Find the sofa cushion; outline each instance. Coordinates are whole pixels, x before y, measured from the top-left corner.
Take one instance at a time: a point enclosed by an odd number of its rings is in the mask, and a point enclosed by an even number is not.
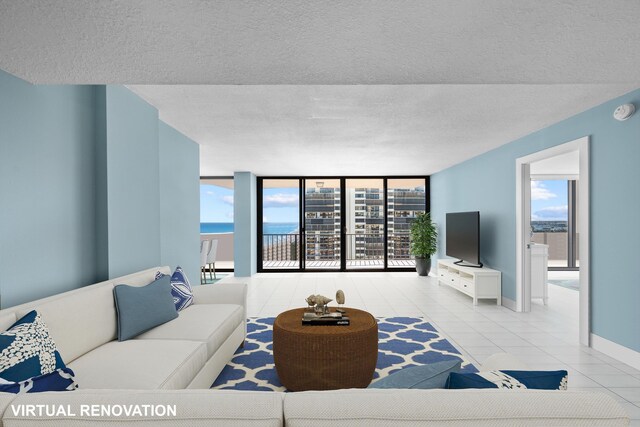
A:
[[[7,330],[0,334],[0,378],[10,381],[17,382],[24,381],[30,378],[50,373],[65,366],[45,323],[38,312],[34,310],[23,317]]]
[[[506,427],[519,426],[619,426],[628,425],[628,417],[622,407],[610,396],[603,393],[573,392],[562,392],[543,390],[527,390],[520,392],[504,390],[394,390],[372,389],[349,389],[333,391],[315,391],[288,393],[284,394],[284,414],[287,427],[334,427],[441,426],[502,426]]]
[[[368,388],[401,389],[427,389],[444,388],[450,373],[455,372],[459,372],[461,368],[461,360],[449,360],[420,366],[415,366],[402,369],[372,383]]]
[[[116,338],[116,315],[113,297],[113,284],[108,284],[103,286],[82,289],[69,295],[36,306],[43,319],[48,325],[51,335],[55,341],[62,357],[67,363],[98,346]]]
[[[83,426],[131,427],[135,426],[218,427],[283,427],[283,411],[282,394],[274,392],[270,393],[249,391],[205,390],[158,390],[154,391],[134,390],[121,390],[116,393],[112,390],[88,390],[80,389],[72,393],[19,395],[8,395],[13,401],[14,407],[45,407],[50,406],[61,407],[69,413],[78,415],[69,417],[64,414],[49,415],[45,414],[28,415],[14,412],[9,408],[4,410],[12,400],[0,398],[0,411],[4,413],[3,420],[7,425],[31,427],[36,426],[56,427]],[[83,407],[102,407],[105,405],[129,408],[136,407],[144,409],[152,406],[157,410],[145,416],[114,414],[91,417],[80,415]],[[160,408],[174,408],[176,413],[170,414]]]
[[[228,304],[193,305],[180,312],[178,318],[157,327],[136,337],[136,339],[147,340],[188,340],[206,343],[208,357],[212,356],[220,346],[243,321],[243,309],[240,305]]]
[[[118,331],[118,340],[122,341],[130,339],[144,332],[178,317],[171,293],[171,285],[169,276],[164,275],[146,286],[138,287],[123,285],[114,286],[114,295],[117,313]]]
[[[153,268],[48,297],[3,310],[2,314],[14,312],[18,319],[34,309],[38,310],[45,321],[63,359],[67,363],[105,343],[109,342],[117,338],[117,326],[115,306],[113,295],[113,288],[115,284],[124,283],[134,286],[143,286],[153,281],[157,270],[168,274],[171,270],[167,267],[155,267]]]
[[[202,343],[191,341],[163,340],[130,340],[122,342],[113,341],[97,348],[72,362],[68,366],[75,372],[77,381],[83,389],[178,389],[185,388],[205,364],[207,360],[206,346]]]
[[[175,306],[177,311],[180,311],[188,307],[193,304],[193,291],[189,281],[181,266],[177,266],[170,279],[171,285],[171,292]],[[156,280],[164,276],[163,272],[157,271],[155,278]]]
[[[506,370],[502,371],[497,370],[493,371],[486,371],[475,373],[464,374],[458,373],[451,373],[447,381],[446,388],[453,389],[484,389],[488,388],[509,389],[533,389],[556,390],[567,390],[567,385],[568,375],[566,370],[552,371],[516,371]]]

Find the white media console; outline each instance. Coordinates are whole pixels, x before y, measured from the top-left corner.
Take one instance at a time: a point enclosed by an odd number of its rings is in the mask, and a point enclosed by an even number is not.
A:
[[[437,261],[437,269],[438,283],[447,285],[473,298],[473,304],[477,305],[478,299],[496,299],[498,305],[501,305],[501,272],[487,268],[480,268],[468,267],[457,265],[453,259],[442,259]]]

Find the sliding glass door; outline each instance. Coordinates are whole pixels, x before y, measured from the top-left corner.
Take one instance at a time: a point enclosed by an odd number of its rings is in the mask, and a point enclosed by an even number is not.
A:
[[[388,224],[387,228],[388,256],[388,266],[392,268],[415,268],[415,259],[410,253],[410,229],[411,223],[418,215],[427,211],[426,179],[415,179],[399,178],[387,180],[387,200]]]
[[[297,270],[301,268],[301,255],[302,237],[300,223],[300,183],[298,179],[263,179],[261,183],[261,191],[259,195],[260,207],[262,214],[258,225],[260,250],[263,269]]]
[[[395,178],[377,177],[306,177],[302,178],[258,178],[258,190],[259,271],[370,271],[396,269],[411,269],[416,266],[410,251],[409,229],[411,223],[419,213],[428,211],[428,177],[399,177]]]
[[[342,249],[341,237],[342,231],[341,199],[342,191],[340,179],[313,178],[304,180],[304,237],[305,269],[309,270],[336,269],[341,269]]]
[[[345,181],[346,193],[345,201],[346,205],[345,225],[346,251],[346,270],[363,269],[385,269],[385,230],[384,179],[374,179],[350,178]]]

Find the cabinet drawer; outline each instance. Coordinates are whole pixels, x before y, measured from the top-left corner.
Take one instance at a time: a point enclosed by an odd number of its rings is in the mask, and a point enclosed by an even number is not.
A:
[[[462,278],[458,280],[458,288],[464,292],[467,293],[473,294],[475,290],[475,286],[473,282],[468,280],[462,279]]]
[[[455,288],[459,287],[459,278],[457,275],[449,274],[442,278],[442,281],[449,285],[450,286],[457,287]]]

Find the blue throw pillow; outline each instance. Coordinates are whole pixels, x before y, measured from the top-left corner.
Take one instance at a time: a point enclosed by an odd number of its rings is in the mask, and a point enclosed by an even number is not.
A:
[[[17,382],[27,380],[31,378],[50,373],[65,366],[45,323],[38,312],[34,310],[30,312],[16,322],[6,331],[0,333],[0,378],[9,381]]]
[[[159,325],[179,317],[172,299],[170,280],[168,276],[164,276],[144,287],[137,287],[125,285],[118,285],[114,287],[114,296],[117,313],[118,341],[125,341]]]
[[[185,274],[180,266],[177,266],[170,279],[172,288],[171,291],[177,312],[182,310],[193,304],[193,290]],[[164,276],[165,276],[162,272],[157,272],[155,278],[156,280]]]
[[[62,368],[47,374],[28,379],[24,381],[16,382],[7,381],[0,379],[0,392],[4,392],[17,394],[24,393],[32,393],[54,391],[71,391],[77,389],[79,385],[75,382],[73,370],[67,368]]]
[[[483,388],[516,389],[534,389],[557,390],[567,390],[568,374],[566,370],[552,371],[521,371],[505,370],[503,371],[490,371],[468,374],[451,373],[448,378],[446,388],[453,389],[461,389],[472,388],[476,389]]]
[[[445,384],[450,373],[455,372],[459,372],[461,368],[461,360],[450,360],[424,365],[405,368],[391,374],[369,385],[368,388],[391,389],[433,389],[444,388]]]

